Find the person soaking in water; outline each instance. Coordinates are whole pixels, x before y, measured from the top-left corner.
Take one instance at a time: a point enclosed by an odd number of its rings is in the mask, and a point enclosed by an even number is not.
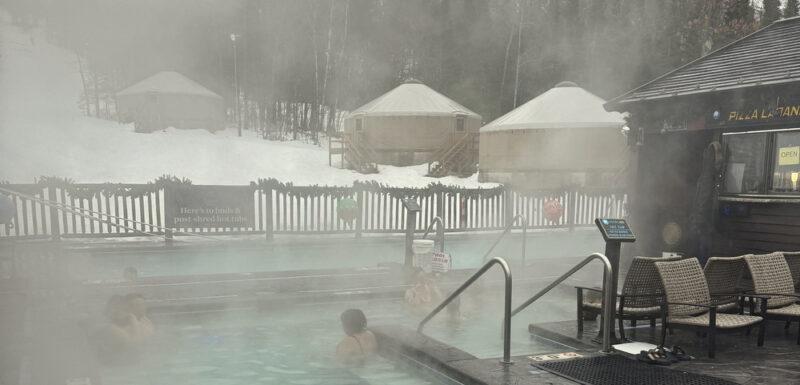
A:
[[[404,298],[406,302],[412,305],[426,305],[432,302],[439,301],[442,297],[441,292],[436,284],[435,280],[420,270],[416,275],[414,285],[406,290]]]
[[[148,340],[152,335],[154,331],[154,327],[152,322],[147,315],[147,305],[143,295],[137,293],[133,293],[125,296],[127,303],[128,310],[133,317],[130,318],[135,337],[142,341]]]
[[[124,297],[119,295],[113,295],[107,303],[104,312],[106,319],[106,323],[91,335],[90,340],[95,346],[98,356],[104,363],[111,364],[119,364],[129,361],[137,356],[140,352],[141,345],[135,329],[134,316],[130,313],[128,303]]]
[[[347,336],[338,345],[336,349],[336,353],[339,359],[343,364],[350,365],[362,365],[369,358],[375,355],[377,348],[377,342],[373,333],[367,329],[367,321],[363,312],[358,309],[348,309],[341,314],[341,319],[343,330]]]

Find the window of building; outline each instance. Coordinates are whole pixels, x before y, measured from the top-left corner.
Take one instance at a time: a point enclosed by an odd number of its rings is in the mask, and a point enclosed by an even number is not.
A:
[[[465,124],[464,120],[466,120],[462,117],[458,117],[456,121],[456,131],[459,132],[463,132],[464,130],[464,124]]]
[[[800,131],[792,131],[788,132],[779,132],[775,133],[775,143],[772,162],[772,178],[770,191],[777,193],[796,193],[800,192],[800,183],[797,178],[800,174]]]
[[[723,193],[739,194],[738,193],[750,194],[765,193],[765,158],[768,133],[749,133],[747,134],[730,134],[724,135],[723,140],[726,156],[726,167],[722,189]]]
[[[356,128],[355,126],[356,131],[361,131],[363,127],[362,123],[362,119],[356,119],[356,123],[355,121],[356,126]]]

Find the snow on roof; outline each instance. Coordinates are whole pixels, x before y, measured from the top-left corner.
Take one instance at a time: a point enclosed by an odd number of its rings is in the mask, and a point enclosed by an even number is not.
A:
[[[479,115],[416,80],[410,80],[351,112],[350,116],[358,115],[379,116],[440,116],[467,115],[481,119]]]
[[[220,96],[200,84],[177,72],[171,71],[162,71],[118,92],[118,95],[129,95],[147,93],[176,94],[182,94],[222,98]]]
[[[607,112],[603,107],[605,101],[601,98],[570,82],[563,82],[533,99],[482,127],[479,132],[489,132],[520,129],[569,128],[587,128],[620,127],[624,125],[624,115],[616,112]]]

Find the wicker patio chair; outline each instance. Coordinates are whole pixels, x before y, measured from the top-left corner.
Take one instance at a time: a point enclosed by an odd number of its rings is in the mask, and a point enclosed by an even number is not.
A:
[[[645,257],[634,257],[625,278],[621,293],[617,295],[616,314],[621,339],[625,341],[624,320],[630,320],[633,327],[637,320],[650,320],[650,326],[654,328],[656,320],[661,317],[661,305],[663,301],[664,291],[659,277],[654,265],[655,261],[666,261],[679,260],[681,257],[652,258]],[[578,321],[578,331],[583,332],[583,312],[602,316],[602,303],[600,299],[588,300],[583,291],[588,290],[595,292],[600,292],[599,288],[577,287]]]
[[[717,306],[717,311],[722,312],[727,312],[732,310],[736,310],[741,312],[741,308],[737,288],[739,286],[743,273],[747,267],[743,256],[727,258],[713,257],[708,259],[703,270],[712,300],[712,304]]]
[[[782,252],[783,255],[788,265],[793,279],[795,289],[796,293],[800,287],[800,252]]]
[[[718,307],[712,304],[711,298],[706,280],[702,268],[695,257],[683,260],[668,262],[656,262],[655,265],[663,283],[666,295],[662,324],[661,346],[664,346],[667,328],[685,329],[706,332],[708,340],[708,358],[714,358],[716,334],[723,332],[733,332],[759,325],[758,346],[763,346],[765,327],[764,319],[758,316],[734,314],[717,313]],[[762,303],[766,306],[766,299],[761,298]]]
[[[794,292],[794,284],[788,264],[782,253],[778,252],[769,254],[744,256],[753,279],[755,295],[770,297],[766,310],[763,306],[755,310],[769,320],[781,320],[789,322],[800,321],[800,304],[796,303],[800,296]],[[798,322],[798,329],[797,344],[800,344],[800,322]]]

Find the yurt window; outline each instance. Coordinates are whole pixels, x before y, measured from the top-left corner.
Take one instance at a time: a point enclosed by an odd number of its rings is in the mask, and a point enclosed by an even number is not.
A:
[[[465,121],[464,117],[458,117],[456,121],[456,131],[458,132],[462,132],[464,131],[464,127]]]
[[[362,124],[362,119],[358,118],[360,119],[356,119],[356,131],[361,131],[363,127]]]

